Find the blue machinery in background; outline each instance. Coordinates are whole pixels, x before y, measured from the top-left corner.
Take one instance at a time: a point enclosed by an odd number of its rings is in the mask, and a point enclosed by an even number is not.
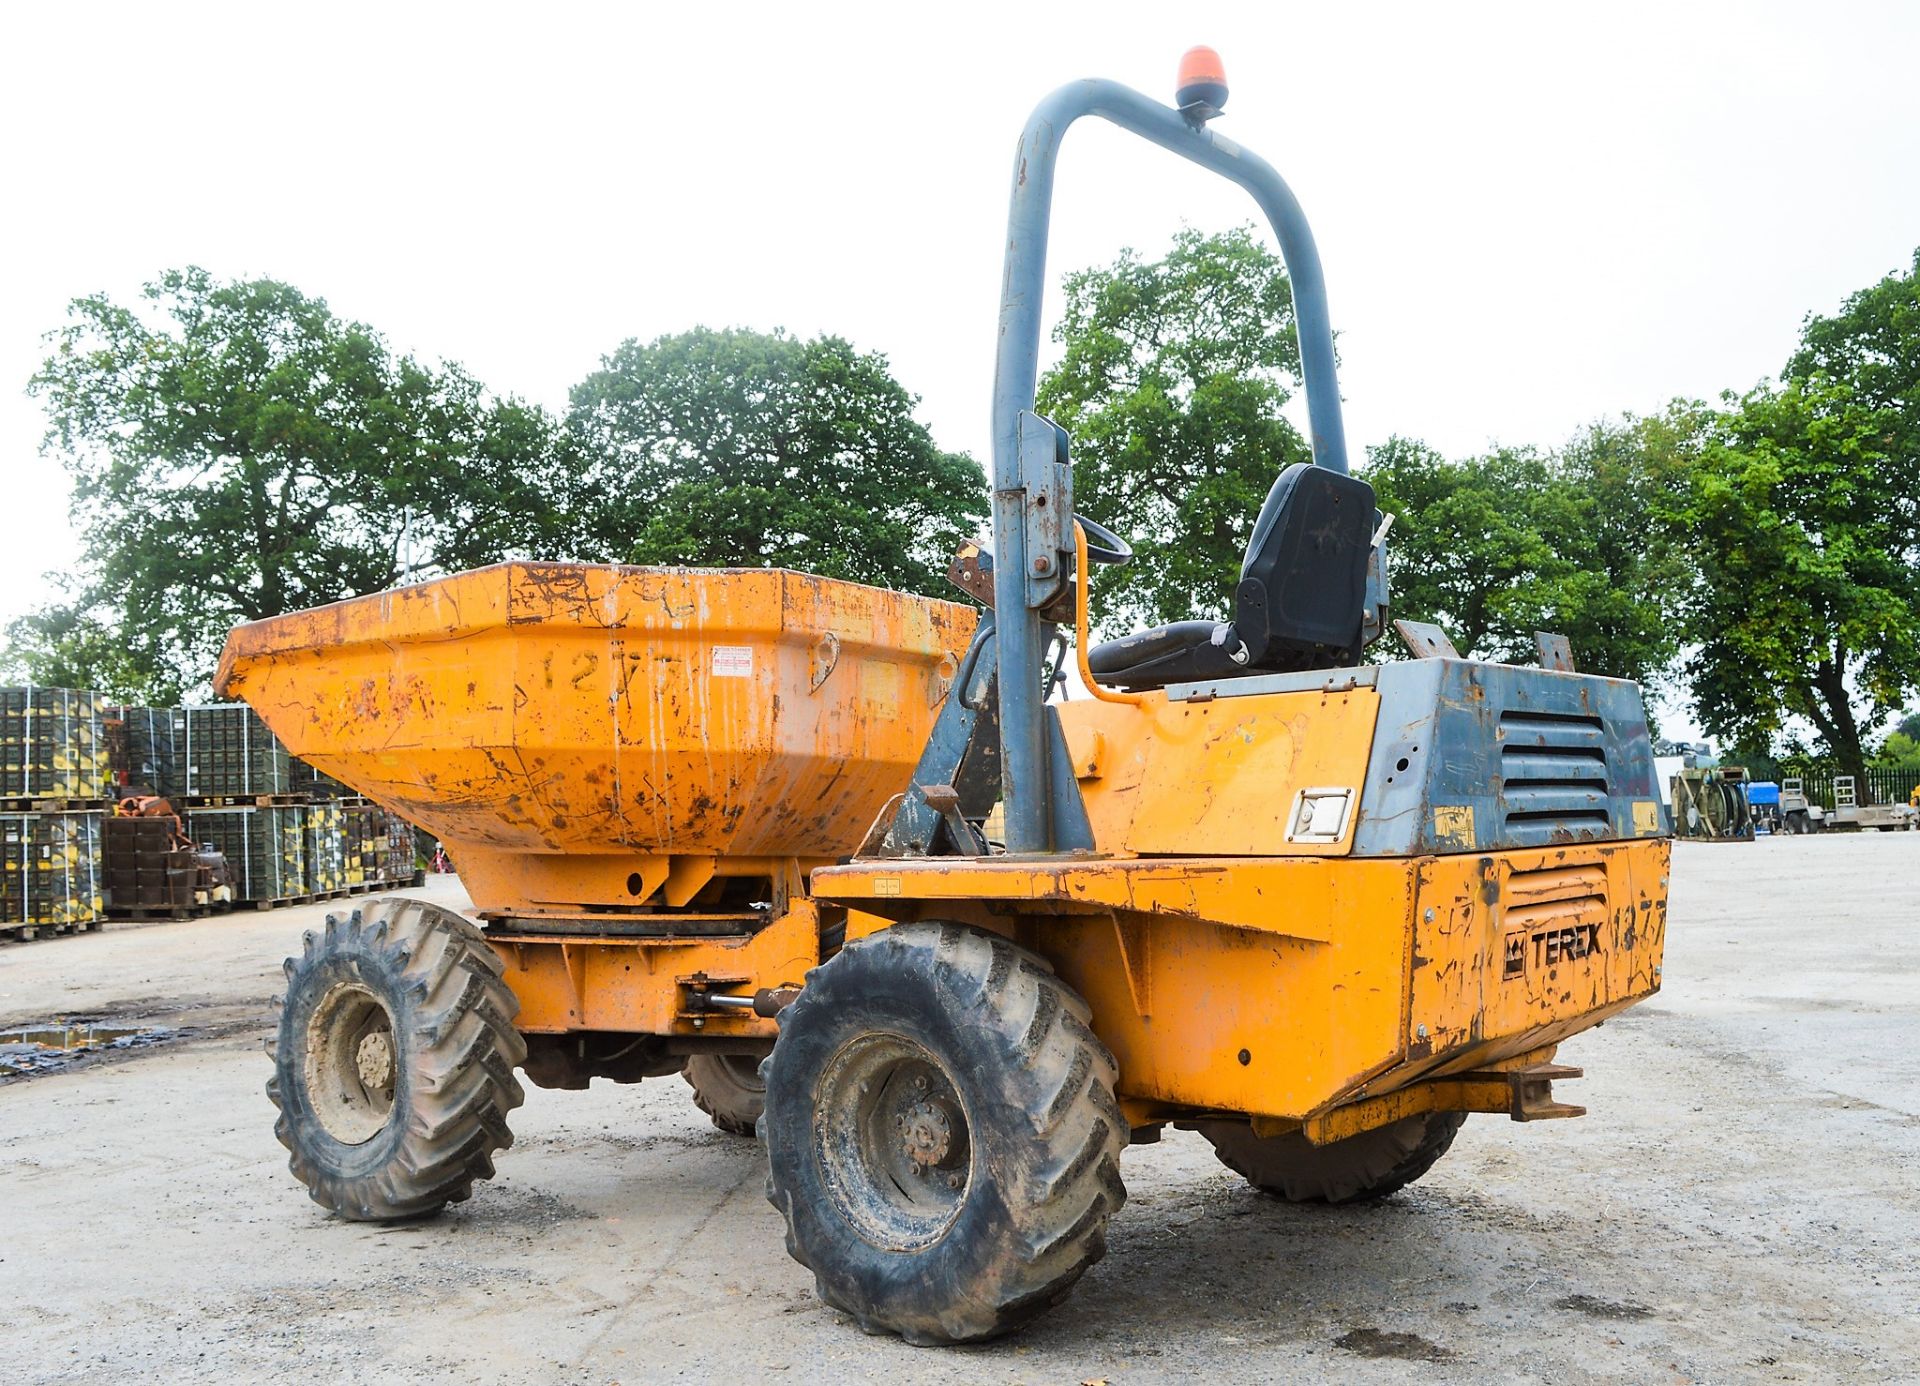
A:
[[[1001,776],[1008,853],[1054,852],[1066,845],[1056,827],[1042,669],[1051,624],[1041,614],[1071,579],[1063,555],[1073,549],[1073,514],[1064,435],[1034,413],[1054,169],[1061,140],[1075,119],[1095,114],[1236,183],[1253,195],[1276,235],[1292,285],[1314,463],[1339,473],[1349,471],[1335,367],[1333,338],[1321,265],[1305,216],[1289,188],[1269,163],[1205,127],[1226,99],[1225,81],[1211,52],[1196,49],[1182,65],[1178,110],[1109,80],[1085,80],[1060,88],[1038,105],[1021,138],[1014,169],[993,398],[993,528]]]

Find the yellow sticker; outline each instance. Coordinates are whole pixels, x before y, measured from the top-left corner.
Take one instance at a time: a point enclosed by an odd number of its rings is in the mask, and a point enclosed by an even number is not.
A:
[[[1434,835],[1441,842],[1472,847],[1476,840],[1473,809],[1471,805],[1436,805],[1433,810]]]
[[[901,892],[901,878],[875,877],[873,883],[873,892],[875,896],[899,896]]]
[[[1657,801],[1633,801],[1632,812],[1635,835],[1656,835],[1659,830],[1659,806]]]

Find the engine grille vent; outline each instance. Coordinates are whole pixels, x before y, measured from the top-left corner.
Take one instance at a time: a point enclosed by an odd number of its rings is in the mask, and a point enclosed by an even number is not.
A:
[[[1509,711],[1502,714],[1499,726],[1501,783],[1499,789],[1508,838],[1517,845],[1538,845],[1605,838],[1610,835],[1609,784],[1603,725],[1599,717]]]

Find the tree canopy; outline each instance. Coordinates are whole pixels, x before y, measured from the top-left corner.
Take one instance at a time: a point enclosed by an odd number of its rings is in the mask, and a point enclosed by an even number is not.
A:
[[[1845,772],[1862,775],[1874,728],[1899,711],[1920,684],[1920,252],[1912,268],[1852,295],[1835,315],[1809,317],[1781,381],[1723,397],[1720,407],[1678,410],[1687,484],[1667,518],[1689,545],[1691,581],[1686,585],[1686,633],[1694,647],[1684,667],[1698,715],[1708,731],[1746,745],[1769,747],[1790,736],[1794,718],[1809,722]]]
[[[1037,407],[1071,435],[1075,508],[1132,540],[1137,554],[1132,564],[1098,573],[1091,595],[1096,611],[1138,626],[1224,613],[1228,609],[1251,527],[1275,478],[1291,462],[1311,460],[1307,443],[1280,412],[1301,378],[1291,288],[1280,260],[1242,228],[1222,234],[1180,231],[1166,257],[1149,262],[1130,250],[1110,265],[1071,273],[1064,280],[1065,309],[1055,337],[1064,345],[1062,359],[1038,382]]]
[[[385,588],[435,572],[472,566],[541,545],[550,508],[540,486],[553,427],[540,409],[490,395],[460,368],[394,354],[371,328],[337,317],[325,302],[272,279],[222,282],[201,269],[170,272],[146,287],[139,309],[97,295],[77,300],[30,387],[49,417],[48,445],[73,476],[73,511],[89,556],[66,603],[42,610],[15,627],[31,672],[139,697],[170,699],[207,678],[230,625]]]
[[[1537,660],[1534,631],[1566,634],[1582,670],[1644,681],[1658,681],[1679,650],[1673,612],[1676,581],[1685,564],[1652,520],[1657,500],[1670,485],[1664,424],[1657,419],[1593,425],[1556,453],[1521,447],[1453,462],[1417,442],[1397,438],[1371,451],[1363,474],[1374,487],[1380,508],[1397,516],[1390,540],[1393,613],[1442,625],[1465,654],[1512,662]]]
[[[1913,518],[1898,494],[1911,486],[1911,464],[1889,454],[1890,435],[1871,409],[1861,409],[1845,383],[1818,377],[1757,388],[1719,410],[1699,410],[1686,445],[1691,455],[1688,486],[1670,520],[1688,538],[1693,575],[1685,590],[1686,632],[1694,646],[1684,669],[1701,723],[1711,733],[1748,746],[1772,746],[1796,716],[1808,720],[1847,773],[1864,774],[1867,738],[1873,727],[1900,709],[1920,680],[1920,594]]]
[[[573,391],[568,427],[578,464],[568,510],[569,544],[584,557],[605,561],[744,567],[778,566],[928,594],[943,595],[945,567],[956,544],[982,523],[988,507],[985,474],[970,456],[942,451],[913,413],[917,400],[892,375],[885,358],[828,335],[802,342],[784,334],[701,328],[643,343],[628,340]]]

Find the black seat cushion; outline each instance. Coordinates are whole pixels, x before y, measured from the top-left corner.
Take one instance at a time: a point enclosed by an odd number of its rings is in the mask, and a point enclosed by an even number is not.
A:
[[[1170,683],[1254,673],[1337,667],[1357,662],[1360,653],[1367,564],[1376,517],[1372,487],[1361,479],[1306,464],[1294,464],[1277,478],[1256,520],[1236,592],[1233,622],[1183,621],[1100,644],[1089,651],[1089,670],[1107,681],[1133,689],[1162,687]]]
[[[1148,667],[1156,668],[1183,657],[1201,658],[1212,650],[1230,668],[1239,668],[1232,654],[1245,649],[1230,625],[1222,620],[1178,620],[1169,626],[1159,626],[1099,643],[1087,652],[1087,666],[1096,674],[1111,674]]]

